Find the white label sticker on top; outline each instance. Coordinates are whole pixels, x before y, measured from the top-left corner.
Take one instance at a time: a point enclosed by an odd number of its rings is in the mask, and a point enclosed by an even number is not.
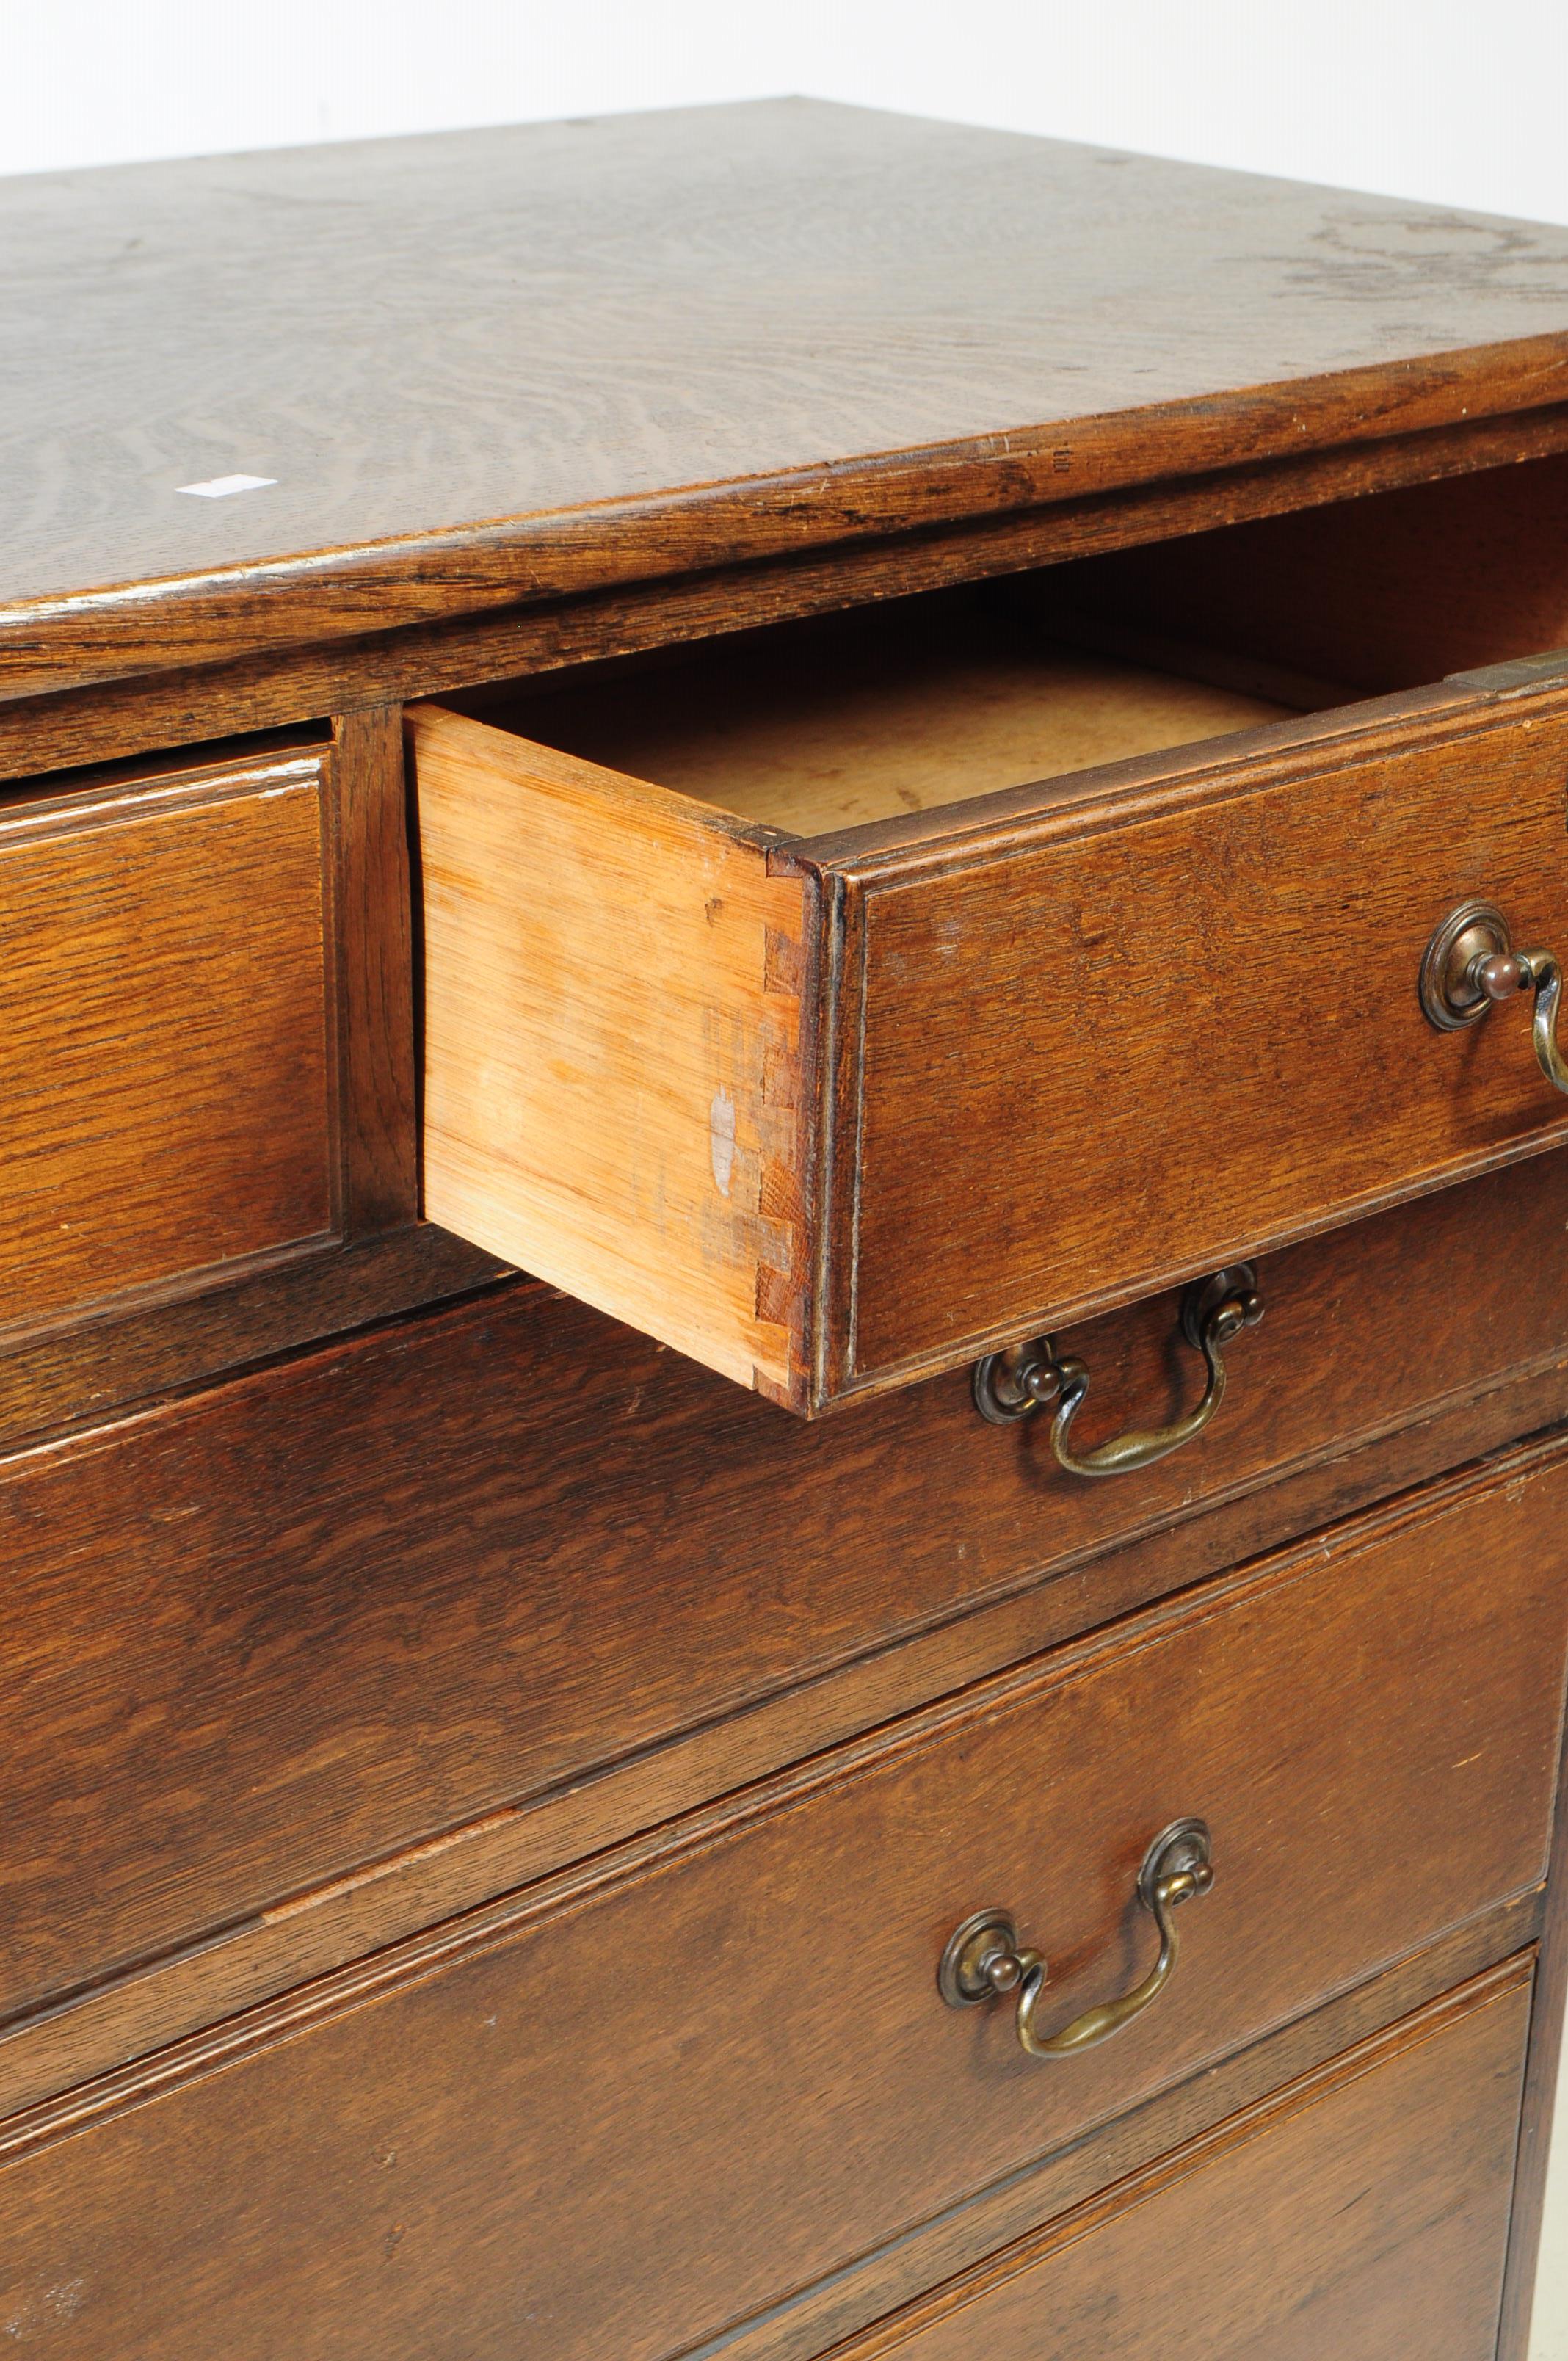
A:
[[[211,499],[215,499],[275,484],[278,479],[261,478],[247,474],[233,474],[204,481],[195,482],[176,488],[179,492]]]

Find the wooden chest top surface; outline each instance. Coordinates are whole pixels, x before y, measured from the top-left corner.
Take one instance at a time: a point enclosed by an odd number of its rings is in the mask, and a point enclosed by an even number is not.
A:
[[[143,585],[223,605],[225,588],[302,604],[300,638],[315,637],[323,571],[423,579],[433,610],[461,611],[466,570],[511,549],[519,599],[666,569],[682,556],[682,518],[725,497],[725,562],[860,532],[1001,511],[1568,397],[1568,233],[1288,182],[797,99],[11,180],[0,184],[0,682],[12,693],[123,665],[82,660],[85,641],[159,632]],[[180,488],[236,473],[277,480],[236,498],[192,498]],[[539,554],[574,544],[569,583]]]

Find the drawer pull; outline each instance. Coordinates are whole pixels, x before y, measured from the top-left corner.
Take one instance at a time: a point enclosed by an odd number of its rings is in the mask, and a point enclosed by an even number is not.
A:
[[[1563,980],[1559,961],[1545,950],[1516,951],[1508,920],[1497,906],[1481,899],[1460,904],[1433,933],[1423,958],[1420,983],[1422,1010],[1437,1030],[1454,1031],[1475,1025],[1496,1005],[1530,988],[1534,992],[1532,1040],[1541,1073],[1556,1089],[1568,1094],[1568,1060],[1558,1045],[1556,1030]]]
[[[992,1423],[1010,1423],[1055,1404],[1050,1438],[1056,1459],[1069,1474],[1100,1478],[1147,1467],[1195,1438],[1210,1422],[1223,1399],[1226,1380],[1222,1348],[1264,1316],[1253,1266],[1239,1263],[1199,1281],[1188,1290],[1182,1304],[1181,1331],[1189,1344],[1203,1356],[1209,1376],[1198,1405],[1168,1426],[1154,1430],[1130,1429],[1096,1448],[1079,1455],[1070,1446],[1071,1425],[1090,1389],[1090,1372],[1080,1358],[1060,1356],[1048,1336],[983,1357],[974,1367],[973,1397],[981,1414]]]
[[[942,1998],[954,2008],[981,2004],[997,1996],[1017,1993],[1016,2030],[1020,2045],[1032,2058],[1058,2059],[1099,2046],[1148,2008],[1168,1982],[1179,1960],[1179,1938],[1173,1913],[1183,1902],[1208,1892],[1213,1883],[1210,1831],[1202,1820],[1187,1817],[1169,1825],[1150,1845],[1137,1876],[1136,1897],[1154,1916],[1161,1937],[1157,1964],[1138,1985],[1117,1999],[1090,2008],[1055,2036],[1037,2035],[1034,2020],[1049,1976],[1047,1963],[1039,1952],[1020,1946],[1016,1924],[1009,1913],[993,1909],[975,1913],[956,1929],[944,1950],[938,1976]]]

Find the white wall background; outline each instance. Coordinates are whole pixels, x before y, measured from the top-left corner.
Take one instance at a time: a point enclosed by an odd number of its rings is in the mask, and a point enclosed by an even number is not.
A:
[[[1499,211],[1568,222],[1568,8],[1557,0],[0,0],[0,170],[23,170],[799,91]]]
[[[1080,139],[1568,224],[1568,5],[1560,0],[0,0],[0,171],[13,172],[797,92]],[[1568,2131],[1561,2141],[1530,2361],[1568,2361]]]

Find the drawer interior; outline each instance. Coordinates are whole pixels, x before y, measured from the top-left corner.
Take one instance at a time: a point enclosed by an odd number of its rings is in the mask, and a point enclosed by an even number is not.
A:
[[[1104,645],[1098,627],[1075,636],[1069,619],[1030,611],[1028,584],[977,587],[784,625],[565,677],[446,700],[475,716],[620,774],[647,779],[744,818],[802,838],[955,804],[998,790],[1264,724],[1302,708],[1279,696],[1280,683],[1204,679],[1170,658]]]
[[[1014,601],[981,588],[749,634],[743,645],[719,641],[685,656],[468,709],[596,763],[663,785],[746,818],[803,837],[967,800],[981,794],[1271,721],[1289,709],[1282,702],[1060,637]]]
[[[1548,459],[1059,565],[1036,574],[790,623],[447,699],[465,711],[614,771],[647,779],[755,823],[803,838],[959,803],[1003,788],[1197,742],[1561,645],[1568,639],[1568,460]]]

